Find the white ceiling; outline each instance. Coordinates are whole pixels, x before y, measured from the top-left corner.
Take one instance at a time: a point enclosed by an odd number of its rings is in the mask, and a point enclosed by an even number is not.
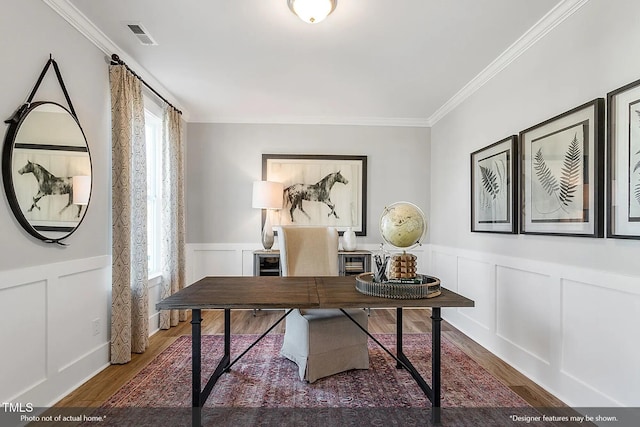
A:
[[[291,13],[285,0],[44,0],[109,54],[116,53],[141,75],[185,112],[185,118],[191,122],[292,123],[343,123],[429,126],[435,122],[467,87],[479,86],[500,69],[500,63],[514,58],[558,21],[559,9],[569,9],[576,0],[339,0],[336,10],[324,21],[315,25],[306,24]],[[124,24],[139,21],[157,42],[158,46],[143,46]]]

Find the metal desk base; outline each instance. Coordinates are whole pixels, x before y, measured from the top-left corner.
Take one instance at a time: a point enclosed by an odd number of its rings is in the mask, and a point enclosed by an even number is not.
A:
[[[224,341],[224,355],[202,390],[201,365],[201,309],[192,309],[192,427],[200,427],[202,419],[202,408],[216,383],[223,373],[228,372],[233,365],[291,313],[291,308],[231,363],[230,346],[231,326],[230,315],[231,309],[224,309],[225,336]],[[432,410],[431,419],[434,425],[441,425],[441,307],[432,307],[432,387],[428,385],[403,352],[402,347],[403,323],[401,306],[397,310],[396,329],[396,337],[397,355],[394,355],[372,335],[358,323],[344,310],[340,309],[343,313],[392,357],[396,360],[398,368],[404,368],[410,373],[418,385],[432,403]]]

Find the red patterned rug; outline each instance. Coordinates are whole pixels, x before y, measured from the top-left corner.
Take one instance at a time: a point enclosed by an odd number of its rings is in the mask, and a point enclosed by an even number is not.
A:
[[[370,369],[345,372],[309,384],[299,379],[296,365],[279,355],[283,335],[273,334],[266,337],[234,366],[231,371],[220,378],[203,408],[203,426],[348,426],[377,425],[430,426],[431,404],[407,371],[395,367],[395,360],[369,339]],[[183,336],[178,339],[92,414],[100,418],[100,426],[188,426],[191,422],[191,337]],[[442,336],[442,426],[510,426],[516,416],[524,417],[540,415],[526,402]],[[430,350],[430,334],[406,334],[403,342],[404,352],[429,384],[431,375]],[[208,378],[220,359],[223,346],[223,335],[202,336],[203,378]],[[237,335],[232,337],[232,360],[256,339],[257,335]],[[378,333],[377,338],[393,352],[395,348],[395,335]],[[531,421],[528,426],[542,425]]]

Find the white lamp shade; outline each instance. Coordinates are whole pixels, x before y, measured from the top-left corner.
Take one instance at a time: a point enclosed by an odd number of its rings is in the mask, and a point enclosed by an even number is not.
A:
[[[87,205],[89,200],[91,189],[91,176],[72,176],[73,204],[80,205]]]
[[[308,23],[314,24],[323,21],[336,7],[337,0],[288,0],[289,7],[300,19]]]
[[[281,209],[283,205],[283,185],[282,183],[267,181],[256,181],[253,184],[252,208],[271,209]]]

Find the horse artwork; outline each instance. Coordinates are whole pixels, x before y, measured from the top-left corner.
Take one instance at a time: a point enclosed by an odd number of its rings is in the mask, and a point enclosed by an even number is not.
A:
[[[38,203],[43,197],[55,195],[68,195],[68,202],[59,212],[60,216],[73,202],[73,196],[72,177],[57,177],[48,171],[43,167],[37,163],[28,161],[25,166],[18,170],[19,175],[23,175],[27,173],[32,173],[36,179],[38,184],[38,191],[32,198],[33,202],[26,212],[31,212],[34,208],[41,209]],[[78,211],[76,217],[80,217],[82,206],[78,204]]]
[[[285,206],[290,206],[289,210],[291,222],[295,222],[294,215],[294,211],[297,209],[304,214],[307,218],[312,219],[303,208],[303,201],[307,201],[320,202],[326,204],[330,210],[327,216],[329,217],[332,215],[337,219],[339,218],[336,212],[336,205],[331,201],[330,196],[331,190],[336,182],[348,185],[348,180],[338,171],[327,175],[315,184],[308,184],[296,183],[285,188],[283,193],[284,203]]]

